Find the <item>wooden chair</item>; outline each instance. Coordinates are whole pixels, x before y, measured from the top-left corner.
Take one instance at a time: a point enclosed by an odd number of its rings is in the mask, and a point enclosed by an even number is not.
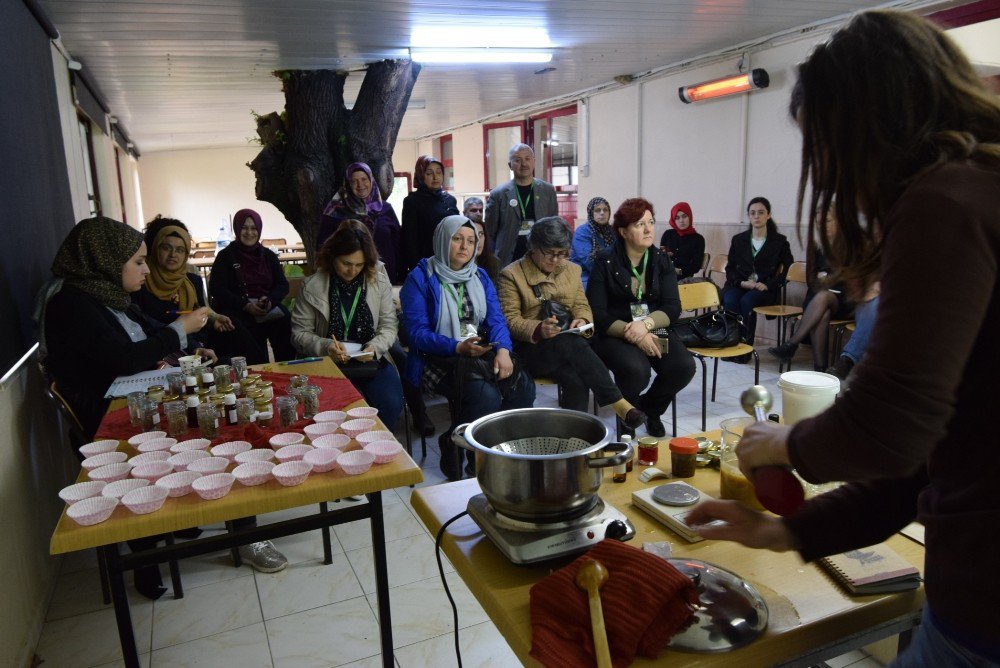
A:
[[[747,354],[752,354],[754,361],[755,384],[759,384],[759,356],[752,346],[744,343],[724,348],[700,348],[692,347],[687,349],[700,361],[702,368],[702,431],[706,430],[707,418],[707,371],[706,358],[714,359],[711,400],[715,403],[718,366],[719,359],[736,357]],[[709,311],[721,310],[718,291],[713,284],[702,282],[682,285],[678,286],[682,311],[694,311],[702,309]],[[674,414],[676,426],[676,401],[674,401]]]
[[[215,250],[197,249],[193,251],[192,256],[194,258],[198,258],[213,257],[215,254]]]
[[[217,241],[198,241],[193,243],[193,247],[195,250],[204,249],[211,249],[214,251],[217,245]]]
[[[711,260],[711,254],[706,252],[703,255],[703,261],[701,265],[700,269],[698,273],[705,278],[709,278],[708,273]]]
[[[754,307],[753,311],[758,315],[777,318],[778,323],[777,345],[782,345],[786,338],[786,325],[788,319],[800,317],[803,313],[802,307],[786,305],[787,289],[788,285],[794,283],[799,284],[804,288],[807,282],[806,273],[806,263],[802,261],[792,262],[787,272],[785,285],[781,288],[779,303],[774,305]],[[781,372],[785,363],[783,360],[779,360],[779,373]]]
[[[705,273],[705,277],[712,281],[720,290],[724,287],[726,278],[726,266],[728,263],[728,254],[720,254],[712,258],[710,257],[709,265]],[[721,283],[716,279],[714,274],[721,274]]]
[[[261,242],[263,246],[270,247],[279,247],[287,245],[286,239],[282,238],[277,238],[275,239],[263,239]]]

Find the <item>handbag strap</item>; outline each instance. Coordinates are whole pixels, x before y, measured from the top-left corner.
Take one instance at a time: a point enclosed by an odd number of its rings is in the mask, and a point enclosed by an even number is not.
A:
[[[544,301],[541,290],[538,284],[531,284],[524,270],[523,263],[520,267],[525,278],[526,283],[528,283],[529,287],[532,289],[533,293],[540,303]]]

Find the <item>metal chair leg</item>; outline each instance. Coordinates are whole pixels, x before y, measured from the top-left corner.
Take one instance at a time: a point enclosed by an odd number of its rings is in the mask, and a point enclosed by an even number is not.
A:
[[[702,416],[701,425],[702,431],[706,431],[707,427],[707,365],[704,357],[698,357],[702,367]]]
[[[672,430],[672,436],[677,437],[677,415],[676,398],[676,394],[672,402],[672,419],[673,423]]]
[[[719,357],[714,358],[713,370],[712,393],[711,399],[714,404],[716,400],[717,372],[718,372]]]
[[[242,566],[242,559],[239,553],[238,547],[234,546],[231,550],[231,556],[235,568],[238,568]],[[233,532],[234,528],[231,521],[226,521],[225,525],[228,532]]]
[[[102,600],[105,605],[108,605],[112,602],[110,584],[108,574],[106,558],[103,550],[99,548],[96,550],[98,562],[98,567],[101,585],[102,595]]]
[[[755,378],[754,384],[757,385],[759,384],[759,356],[756,350],[753,350],[752,352],[754,360]]]

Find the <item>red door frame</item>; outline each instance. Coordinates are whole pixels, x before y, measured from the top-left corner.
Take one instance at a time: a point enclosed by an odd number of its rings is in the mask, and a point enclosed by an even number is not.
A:
[[[534,123],[536,120],[549,119],[576,114],[578,111],[576,102],[571,105],[529,116],[527,126],[527,140],[524,142],[534,147]],[[546,151],[546,157],[545,172],[543,180],[551,182],[552,178],[551,170],[552,168],[551,151]]]
[[[488,124],[483,124],[483,144],[484,166],[484,191],[489,191],[489,153],[488,134],[490,130],[508,127],[520,127],[521,131],[520,143],[526,143],[527,129],[527,124],[524,119],[519,121],[511,121]]]

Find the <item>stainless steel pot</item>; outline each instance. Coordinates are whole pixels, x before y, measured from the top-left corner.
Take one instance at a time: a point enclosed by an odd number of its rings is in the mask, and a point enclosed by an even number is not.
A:
[[[456,427],[452,437],[456,445],[475,452],[478,483],[495,510],[511,518],[532,522],[556,521],[587,512],[597,501],[603,468],[624,464],[632,455],[632,445],[610,442],[608,429],[598,418],[587,413],[555,408],[531,408],[498,412]],[[542,443],[553,445],[543,449],[553,454],[520,454],[521,445]],[[612,456],[604,456],[605,451],[614,451]],[[538,447],[528,447],[528,451],[538,451]]]

